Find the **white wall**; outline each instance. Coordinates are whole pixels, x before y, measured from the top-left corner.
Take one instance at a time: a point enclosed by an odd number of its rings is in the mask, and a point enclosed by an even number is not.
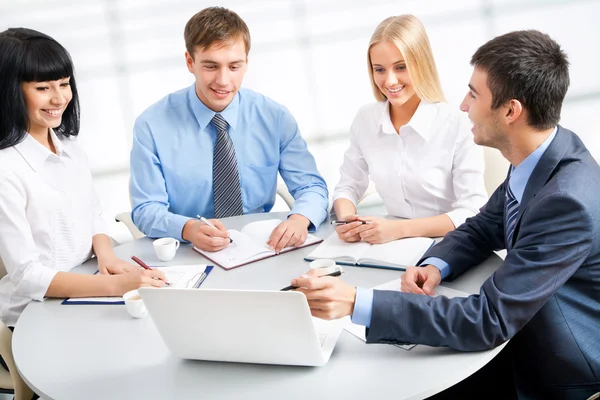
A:
[[[265,94],[287,106],[296,117],[325,178],[332,190],[338,178],[338,169],[347,143],[346,134],[357,107],[372,100],[366,67],[366,49],[370,35],[378,23],[387,16],[411,12],[422,19],[428,31],[446,95],[450,103],[457,107],[464,95],[471,72],[468,60],[476,48],[492,37],[515,29],[539,29],[548,33],[563,45],[571,60],[571,87],[564,107],[562,124],[578,133],[596,157],[600,159],[600,140],[596,132],[600,126],[600,35],[600,0],[459,0],[455,1],[439,0],[229,0],[218,3],[236,11],[249,25],[253,37],[249,68],[244,84]],[[116,233],[119,229],[112,219],[115,213],[128,209],[128,158],[134,119],[142,110],[165,95],[194,82],[184,65],[183,26],[193,14],[214,2],[183,0],[84,0],[75,2],[62,0],[0,0],[0,30],[21,26],[37,29],[54,37],[70,51],[75,63],[82,107],[81,140],[88,154],[107,220],[111,222]]]

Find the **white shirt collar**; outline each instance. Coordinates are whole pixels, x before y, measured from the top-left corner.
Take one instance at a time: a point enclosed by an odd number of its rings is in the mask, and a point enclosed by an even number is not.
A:
[[[413,116],[406,126],[401,127],[401,130],[409,127],[418,134],[425,140],[430,139],[432,122],[434,119],[435,107],[430,107],[435,104],[421,101],[418,106]],[[391,120],[391,116],[389,110],[389,101],[386,101],[382,110],[380,122],[382,132],[386,134],[398,134],[395,129]]]
[[[14,146],[17,151],[18,151],[28,164],[34,171],[38,171],[43,165],[49,157],[63,157],[65,156],[71,158],[68,148],[57,136],[54,131],[50,128],[50,137],[58,154],[53,153],[47,148],[34,139],[31,135],[27,134],[23,141]]]

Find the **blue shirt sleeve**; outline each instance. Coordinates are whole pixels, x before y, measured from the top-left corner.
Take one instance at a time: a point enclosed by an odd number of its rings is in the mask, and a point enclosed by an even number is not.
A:
[[[135,122],[134,130],[133,145],[130,158],[130,191],[133,209],[132,214],[132,219],[135,224],[143,233],[152,238],[171,237],[181,240],[183,226],[191,218],[168,212],[168,196],[164,177],[161,171],[161,164],[148,128],[145,122],[139,120]]]
[[[421,266],[425,266],[430,264],[436,267],[440,270],[442,280],[443,279],[445,279],[450,273],[450,267],[448,263],[441,259],[436,257],[430,257],[426,259],[419,265]]]
[[[351,319],[354,324],[362,325],[368,328],[370,325],[372,313],[373,301],[373,289],[368,289],[357,287],[357,291],[355,301],[354,310]]]
[[[284,108],[279,123],[279,131],[283,133],[280,150],[280,162],[279,171],[290,193],[294,197],[295,201],[290,214],[299,214],[305,216],[310,222],[309,230],[314,232],[327,217],[328,201],[328,191],[326,183],[318,171],[315,160],[308,149],[306,143],[300,134],[298,126],[294,118],[288,110]]]

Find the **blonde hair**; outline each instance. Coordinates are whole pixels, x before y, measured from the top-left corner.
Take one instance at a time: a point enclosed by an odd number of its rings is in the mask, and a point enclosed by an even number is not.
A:
[[[404,58],[409,76],[419,98],[431,103],[445,101],[429,40],[424,27],[418,18],[410,14],[388,17],[379,24],[371,38],[367,54],[368,69],[374,96],[379,101],[388,100],[375,83],[370,55],[372,47],[384,41],[390,42],[396,46]]]

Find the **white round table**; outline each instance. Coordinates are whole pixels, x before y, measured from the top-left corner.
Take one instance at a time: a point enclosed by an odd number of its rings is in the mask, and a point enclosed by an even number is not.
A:
[[[61,300],[51,299],[29,304],[16,324],[13,340],[13,353],[19,371],[31,388],[45,399],[70,400],[169,399],[192,398],[215,399],[267,399],[278,398],[295,399],[320,398],[343,399],[367,399],[375,397],[401,399],[421,399],[439,392],[466,378],[489,362],[503,346],[488,351],[463,353],[446,348],[436,348],[420,345],[408,351],[389,345],[364,343],[346,331],[342,334],[328,364],[322,367],[299,367],[227,363],[183,360],[169,354],[150,317],[138,320],[130,317],[122,305],[61,305]],[[202,286],[208,288],[260,289],[280,289],[309,267],[302,258],[315,247],[309,247],[227,271],[216,266]],[[166,263],[158,262],[153,252],[151,240],[144,238],[116,247],[117,256],[127,259],[134,254],[154,266],[210,263],[188,245],[182,245],[173,261]],[[481,284],[503,261],[495,255],[446,286],[472,293],[478,292]],[[373,268],[345,267],[344,281],[369,288],[400,277],[400,272]],[[237,229],[252,221],[273,218],[285,218],[285,212],[242,216],[224,220],[226,227]],[[75,269],[79,273],[93,273],[96,269],[94,259]],[[334,230],[326,221],[316,234],[324,238]]]

